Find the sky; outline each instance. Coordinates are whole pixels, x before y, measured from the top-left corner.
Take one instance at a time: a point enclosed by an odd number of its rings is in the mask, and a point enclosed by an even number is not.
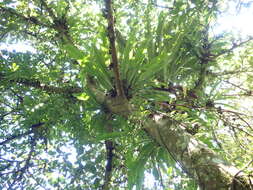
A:
[[[215,33],[230,32],[231,32],[237,35],[241,35],[243,37],[249,36],[253,36],[253,27],[252,23],[253,17],[253,1],[246,0],[242,0],[243,3],[248,4],[248,8],[247,6],[238,6],[238,4],[231,0],[231,3],[227,6],[222,8],[226,10],[226,13],[224,13],[219,17],[218,18],[218,24],[215,29]]]

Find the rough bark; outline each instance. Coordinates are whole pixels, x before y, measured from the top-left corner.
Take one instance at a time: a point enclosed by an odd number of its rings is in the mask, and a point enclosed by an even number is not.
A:
[[[202,190],[248,190],[253,188],[248,180],[241,171],[225,161],[213,151],[204,144],[199,141],[191,135],[186,132],[183,128],[179,126],[174,124],[169,118],[160,118],[158,119],[149,119],[146,123],[146,127],[145,129],[150,136],[161,145],[165,147],[169,152],[172,157],[179,163],[182,168],[188,175],[196,180]]]
[[[108,23],[108,28],[109,48],[109,52],[111,55],[111,62],[114,74],[115,80],[116,90],[117,92],[117,96],[126,98],[125,97],[124,91],[123,89],[123,85],[120,76],[117,53],[115,41],[116,39],[114,26],[115,20],[113,14],[113,10],[112,3],[113,5],[113,0],[104,0],[105,2],[105,10]]]
[[[104,182],[103,187],[102,185],[102,190],[109,190],[111,189],[111,185],[112,175],[114,168],[114,149],[115,144],[114,143],[112,140],[105,140],[106,154],[107,161],[105,169]],[[105,131],[106,129],[107,133],[111,133],[113,132],[113,128],[110,122],[112,120],[112,116],[111,114],[107,114],[106,118],[107,122],[105,125]]]

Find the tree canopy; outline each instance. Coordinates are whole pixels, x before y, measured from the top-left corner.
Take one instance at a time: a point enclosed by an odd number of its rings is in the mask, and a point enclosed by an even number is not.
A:
[[[5,0],[0,2],[0,45],[24,44],[13,50],[9,48],[0,48],[0,188],[12,190],[59,189],[73,190],[90,189],[112,190],[135,189],[149,190],[153,189],[170,190],[235,190],[252,189],[253,127],[252,123],[253,69],[253,37],[236,36],[230,33],[215,33],[215,26],[217,19],[230,1],[203,0],[52,0]],[[250,4],[238,0],[238,5],[246,7]],[[26,46],[30,47],[31,51],[21,51]]]

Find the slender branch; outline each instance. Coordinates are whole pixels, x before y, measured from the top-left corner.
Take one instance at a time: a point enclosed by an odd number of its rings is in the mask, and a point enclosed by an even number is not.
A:
[[[222,77],[226,75],[234,75],[244,73],[252,73],[253,71],[253,70],[250,70],[253,68],[246,68],[242,70],[233,70],[229,71],[217,72],[217,73],[209,71],[208,71],[207,75],[208,74],[212,75],[216,77],[217,76],[222,76]]]
[[[235,130],[241,131],[242,132],[251,137],[253,137],[253,135],[252,135],[248,132],[241,128],[237,126],[235,126],[231,123],[229,119],[223,116],[219,116],[219,117],[221,120],[222,121],[225,123],[229,124],[229,126],[233,131],[235,136],[237,135]],[[239,139],[236,137],[238,142],[239,142]]]
[[[207,68],[207,63],[208,65],[209,61],[213,61],[218,57],[224,54],[228,53],[232,51],[236,48],[237,48],[250,41],[253,40],[253,37],[250,37],[249,39],[237,44],[234,44],[230,49],[224,50],[219,53],[215,55],[211,54],[211,46],[212,44],[208,41],[208,37],[206,35],[204,38],[203,48],[203,52],[200,58],[200,61],[201,67],[198,79],[195,83],[195,85],[192,90],[194,92],[199,89],[203,88],[204,83],[206,79],[206,77],[208,73]]]
[[[0,7],[0,11],[6,14],[14,15],[14,16],[18,17],[18,18],[28,22],[28,23],[32,23],[32,24],[41,26],[49,28],[52,28],[52,26],[48,24],[46,24],[38,20],[38,18],[31,16],[32,17],[27,17],[23,15],[20,13],[19,13],[13,9],[12,8]]]
[[[248,93],[248,94],[252,94],[248,92],[250,92],[252,91],[241,87],[241,85],[238,85],[231,82],[227,80],[225,80],[223,81],[239,89]]]
[[[10,136],[10,137],[5,140],[1,142],[0,141],[0,145],[4,145],[11,141],[15,139],[21,138],[28,135],[34,133],[32,132],[34,131],[30,130],[26,132],[21,134],[15,135]]]
[[[253,160],[252,160],[248,162],[243,169],[239,170],[234,176],[231,184],[231,190],[237,189],[234,187],[236,187],[236,183],[242,183],[245,181],[240,181],[240,178],[238,178],[238,175],[243,172],[245,171],[243,170],[246,170],[253,162]],[[250,187],[251,190],[253,187],[253,185],[252,184],[249,185]],[[250,178],[249,179],[250,181]]]
[[[3,118],[13,113],[14,111],[13,110],[11,111],[0,115],[0,120],[5,119]]]
[[[27,22],[28,24],[31,23],[35,25],[36,25],[52,29],[56,30],[60,35],[60,36],[64,42],[68,42],[72,44],[74,44],[72,39],[70,35],[69,36],[68,26],[65,18],[58,19],[53,13],[53,11],[49,8],[45,2],[46,1],[41,0],[43,3],[42,4],[45,8],[47,12],[49,12],[50,17],[53,19],[53,24],[46,24],[42,22],[37,18],[32,16],[31,17],[27,17],[25,16],[13,9],[12,8],[0,7],[0,12],[2,12],[6,14],[11,14],[9,15],[14,16],[22,20]]]
[[[213,55],[209,58],[214,59],[220,56],[231,52],[235,49],[242,46],[243,45],[253,40],[253,37],[249,37],[248,39],[239,43],[234,43],[231,48],[224,50],[219,53],[215,55]]]
[[[49,85],[44,84],[38,80],[34,79],[18,78],[10,80],[6,79],[5,79],[5,75],[1,74],[0,73],[0,78],[1,80],[6,80],[9,82],[13,83],[17,83],[28,87],[33,87],[42,90],[46,92],[51,93],[67,94],[80,93],[82,92],[82,89],[79,87],[75,86],[61,87],[57,87]]]
[[[0,145],[2,145],[6,144],[11,141],[15,139],[21,138],[25,136],[29,135],[33,133],[35,128],[39,127],[45,124],[46,123],[38,123],[36,124],[35,124],[31,126],[31,130],[27,131],[27,132],[16,135],[13,135],[9,137],[5,140],[1,142],[0,141]]]
[[[36,142],[36,138],[32,138],[30,143],[31,147],[31,148],[25,161],[24,166],[20,169],[14,172],[17,174],[18,174],[13,180],[13,182],[9,185],[9,189],[11,189],[15,184],[17,182],[21,181],[21,180],[25,173],[28,169],[32,158],[32,156],[35,151]]]
[[[242,96],[247,97],[251,97],[253,95],[252,92],[249,91],[249,92],[234,94],[225,94],[222,96],[227,97],[237,97],[235,96],[240,97],[244,97]]]
[[[10,31],[6,30],[7,31],[2,30],[2,32],[0,34],[0,40],[4,39],[8,33]]]
[[[238,172],[235,176],[235,177],[239,175],[239,173],[243,172],[245,170],[253,163],[253,159],[247,163],[244,167],[244,168],[239,171]]]
[[[111,62],[113,70],[115,76],[115,80],[116,86],[117,96],[121,97],[125,97],[125,96],[121,79],[120,78],[120,74],[119,70],[117,53],[116,48],[115,41],[116,39],[115,34],[114,23],[115,21],[113,15],[112,0],[104,0],[105,4],[105,13],[107,18],[108,24],[108,36],[110,44],[109,51],[109,52],[111,55]]]
[[[240,114],[236,113],[234,113],[242,122],[246,124],[246,126],[252,130],[253,132],[253,129],[251,125],[242,117],[241,116]],[[252,134],[251,136],[253,137]]]

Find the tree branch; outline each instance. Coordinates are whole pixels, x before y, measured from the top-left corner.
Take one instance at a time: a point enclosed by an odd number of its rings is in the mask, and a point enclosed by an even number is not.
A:
[[[46,24],[42,22],[37,18],[32,16],[31,17],[27,17],[19,13],[15,10],[11,8],[3,7],[1,5],[0,10],[0,11],[6,14],[9,14],[29,23],[40,26],[56,30],[60,35],[62,37],[63,41],[73,44],[73,42],[71,36],[69,35],[68,26],[65,18],[58,19],[53,13],[53,12],[47,5],[43,0],[41,0],[42,4],[49,13],[50,17],[52,17],[53,21],[53,24]]]
[[[1,142],[0,141],[0,145],[4,145],[11,141],[15,139],[21,138],[28,135],[33,133],[33,131],[31,130],[29,131],[28,131],[24,133],[16,135],[13,135],[9,137],[5,140]]]
[[[45,124],[46,123],[39,123],[35,124],[30,127],[32,129],[28,131],[27,132],[16,135],[13,135],[9,137],[5,140],[1,142],[0,141],[0,145],[4,145],[11,141],[15,139],[21,138],[25,136],[29,135],[33,133],[35,128],[37,128]]]
[[[208,71],[207,74],[209,74],[215,77],[221,76],[222,77],[226,75],[235,75],[245,73],[252,73],[253,71],[251,67],[247,68],[245,68],[241,70],[226,70],[222,72],[214,72]]]
[[[239,43],[234,43],[231,48],[224,50],[219,53],[215,55],[211,55],[210,58],[210,59],[214,59],[220,56],[231,52],[235,49],[242,46],[243,45],[247,43],[252,40],[253,40],[253,37],[248,37],[250,38],[246,40]]]
[[[122,82],[120,78],[120,74],[119,70],[117,53],[115,43],[115,38],[116,40],[115,33],[114,25],[115,21],[113,15],[112,0],[104,0],[105,4],[105,15],[107,19],[108,23],[108,36],[110,45],[109,50],[110,55],[111,53],[111,62],[113,70],[115,77],[115,82],[116,86],[117,96],[126,98],[125,97],[125,96]]]
[[[18,12],[11,8],[2,7],[1,5],[0,10],[0,11],[6,14],[14,15],[14,16],[18,17],[18,18],[28,22],[28,23],[32,23],[32,24],[41,26],[49,28],[53,28],[52,25],[46,24],[38,20],[38,18],[34,17],[27,17]]]
[[[9,80],[4,78],[6,77],[2,74],[0,74],[0,79],[3,80],[7,80],[7,81],[12,83],[16,83],[29,87],[34,87],[34,88],[42,90],[48,93],[68,94],[79,93],[83,92],[81,91],[83,90],[79,87],[75,86],[61,87],[57,87],[49,85],[44,84],[38,80],[34,79],[18,78]]]
[[[114,145],[113,141],[109,140],[106,140],[105,143],[106,148],[107,162],[105,171],[104,182],[102,189],[103,190],[109,190],[110,188],[110,184],[112,175],[113,167],[113,159],[114,155],[113,153]]]
[[[24,175],[27,170],[28,170],[32,157],[32,156],[35,151],[36,142],[36,138],[32,138],[30,143],[31,147],[31,148],[25,161],[24,165],[20,170],[19,168],[16,172],[15,170],[16,175],[17,173],[18,175],[14,177],[13,182],[9,185],[9,189],[13,189],[12,188],[15,184],[15,183],[20,181]]]
[[[93,93],[98,103],[105,106],[110,112],[111,113],[120,115],[124,117],[128,117],[131,113],[133,111],[133,107],[132,106],[125,97],[119,97],[121,96],[115,97],[106,96],[106,94],[98,89],[96,84],[94,80],[93,80],[91,76],[88,76],[87,79],[87,86],[89,90]]]
[[[172,119],[165,116],[157,115],[152,120],[147,118],[147,121],[144,123],[145,127],[145,131],[157,142],[162,146],[168,149],[173,156],[173,157],[181,166],[188,173],[196,180],[201,188],[206,190],[223,189],[228,189],[233,181],[234,176],[240,171],[232,165],[228,163],[206,145],[192,136],[192,135],[186,133],[184,128],[178,125],[171,120]],[[236,176],[236,185],[238,190],[240,189],[249,190],[251,189],[248,181],[245,177],[243,171],[240,175]]]
[[[106,140],[105,142],[106,150],[107,162],[106,166],[104,179],[104,183],[102,187],[102,190],[109,190],[110,188],[111,179],[112,175],[113,167],[113,160],[114,156],[113,152],[114,148],[114,144],[112,140]],[[106,129],[107,133],[109,133],[113,132],[113,129],[111,124],[106,124]],[[107,119],[109,121],[110,121],[112,116],[110,114]]]

